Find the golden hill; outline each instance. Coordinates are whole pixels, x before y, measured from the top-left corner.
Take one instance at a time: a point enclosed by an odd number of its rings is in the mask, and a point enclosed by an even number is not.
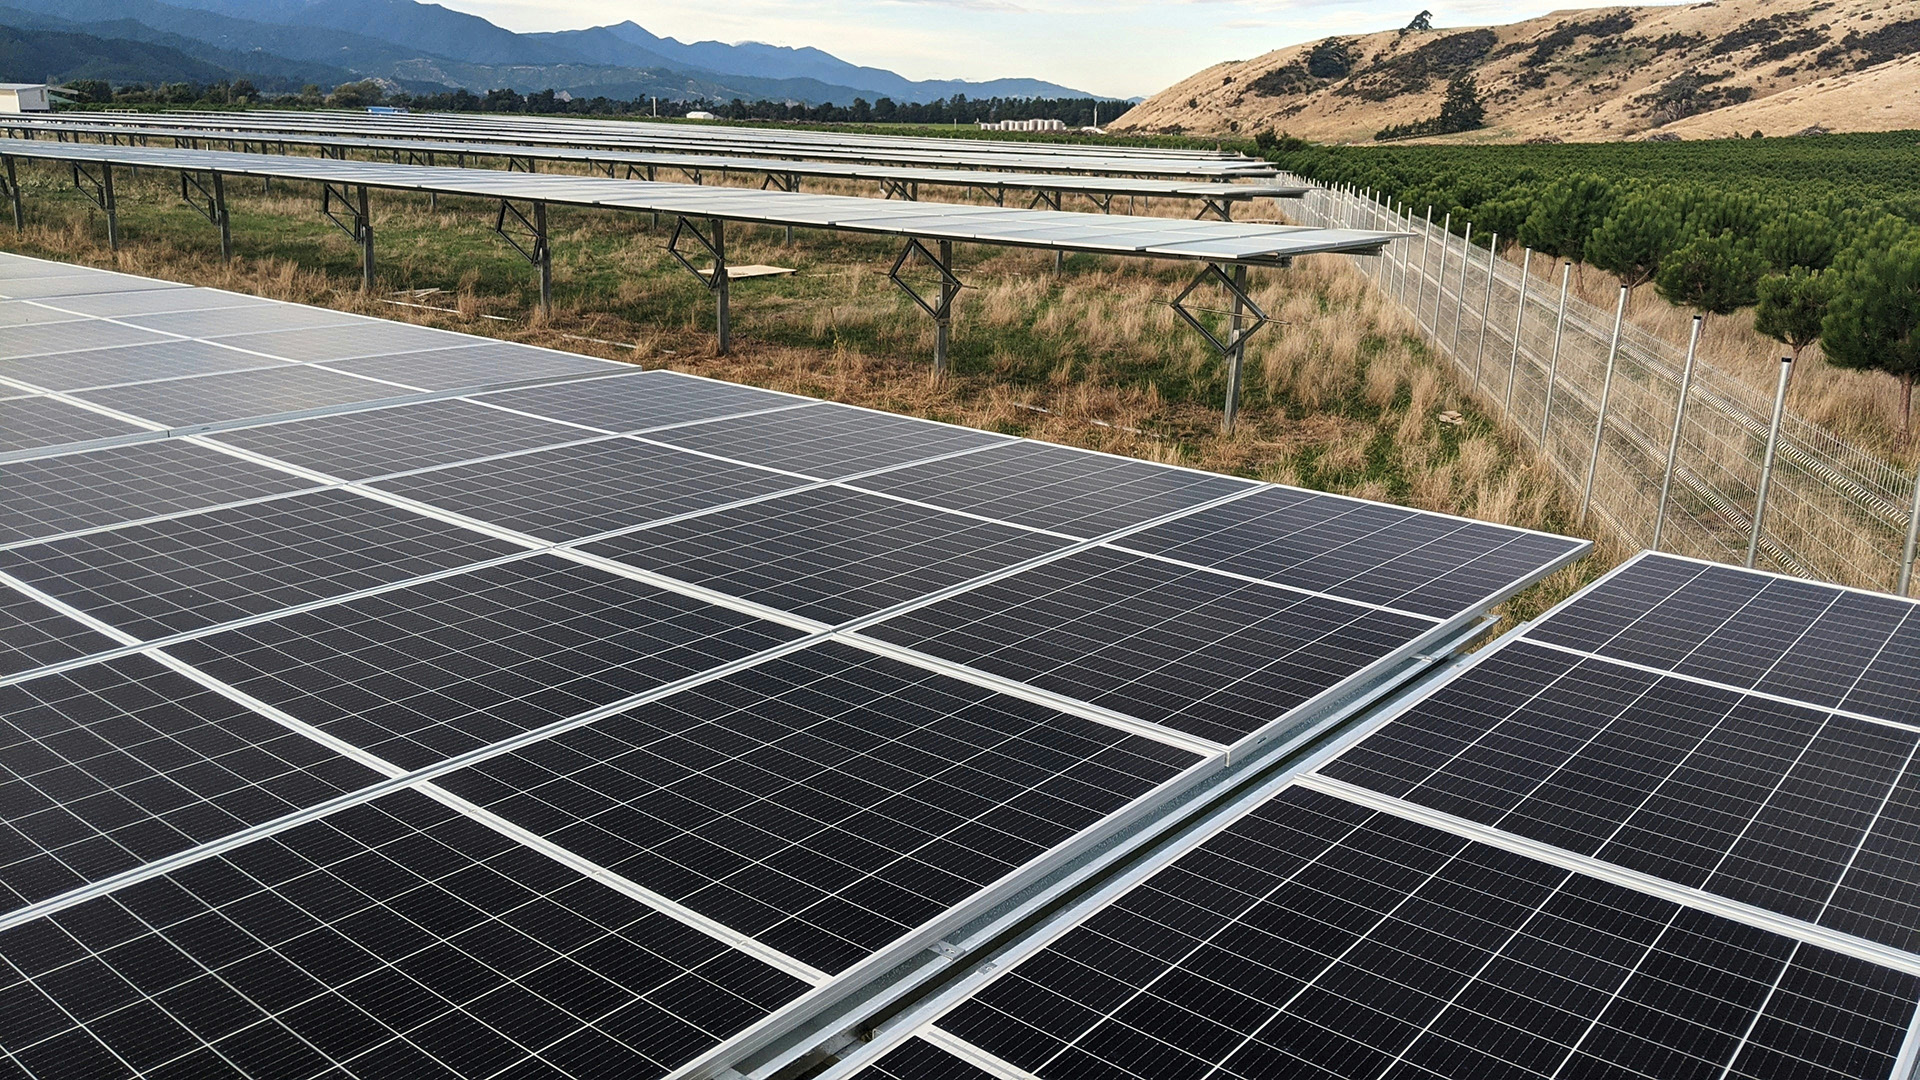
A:
[[[1920,0],[1711,0],[1686,6],[1583,8],[1500,26],[1385,32],[1311,42],[1211,67],[1148,99],[1110,126],[1117,131],[1247,135],[1267,128],[1323,142],[1369,142],[1381,128],[1437,117],[1450,80],[1474,75],[1486,109],[1486,128],[1443,137],[1449,141],[1608,140],[1670,135],[1688,138],[1793,134],[1815,126],[1838,132],[1920,127]]]

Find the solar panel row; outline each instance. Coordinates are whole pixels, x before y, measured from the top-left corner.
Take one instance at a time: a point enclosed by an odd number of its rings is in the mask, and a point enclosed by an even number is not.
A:
[[[1583,550],[1579,542],[1510,530],[1462,544],[1463,522],[1360,524],[1315,540],[1316,557],[1254,575],[1116,546],[1172,520],[1286,490],[657,372],[600,375],[603,363],[496,344],[443,344],[298,314],[299,328],[265,332],[230,296],[81,271],[0,258],[0,293],[92,319],[200,311],[184,293],[203,296],[209,316],[140,328],[160,341],[113,346],[134,361],[114,405],[154,429],[138,442],[79,442],[58,431],[0,464],[0,657],[0,887],[0,1068],[147,1075],[660,1075],[706,1055],[717,1062],[798,1023],[1013,897],[1039,895],[1058,872],[1227,764],[1226,742],[1322,717],[1425,645],[1455,638],[1491,603]],[[926,612],[1007,586],[1035,606],[1029,636],[1138,662],[1121,686],[1067,663],[1056,682],[1017,683],[1024,669],[920,654]],[[398,391],[316,406],[311,394],[246,381],[291,370],[340,379],[343,350],[381,358]],[[188,375],[140,356],[275,337],[274,367]],[[1217,741],[1166,725],[1199,664],[1214,681]],[[1164,659],[1141,652],[1143,622],[1207,633]],[[26,397],[89,415],[78,395],[11,375]],[[1137,610],[1113,589],[1156,588],[1163,578],[1180,584]],[[1314,513],[1343,520],[1367,504],[1335,499]],[[437,381],[449,352],[487,358]],[[1399,527],[1370,563],[1362,537]],[[190,421],[218,429],[183,437],[165,426]]]
[[[1304,765],[1135,873],[1081,918],[1068,917],[947,993],[943,1012],[875,1064],[858,1055],[829,1075],[966,1077],[1413,1076],[1906,1077],[1916,1059],[1920,965],[1915,755],[1913,602],[1659,555],[1643,555]]]

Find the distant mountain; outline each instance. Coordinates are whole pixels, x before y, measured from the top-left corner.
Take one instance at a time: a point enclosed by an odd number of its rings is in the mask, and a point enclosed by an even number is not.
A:
[[[8,44],[0,50],[0,81],[103,79],[113,82],[211,82],[246,77],[268,91],[298,88],[308,82],[330,86],[355,77],[349,70],[323,63],[297,60],[258,51],[237,51],[156,29],[131,19],[81,23],[14,7],[0,7],[0,33]]]
[[[1035,79],[910,81],[894,72],[851,64],[818,49],[709,41],[690,44],[654,35],[631,21],[583,30],[518,34],[479,17],[413,0],[8,0],[10,6],[69,21],[99,36],[141,40],[163,33],[231,52],[255,55],[262,64],[287,69],[290,63],[319,62],[357,77],[480,91],[506,85],[523,92],[552,88],[587,95],[773,99],[848,104],[856,97],[922,103],[962,93],[970,97],[1089,97],[1084,92]]]

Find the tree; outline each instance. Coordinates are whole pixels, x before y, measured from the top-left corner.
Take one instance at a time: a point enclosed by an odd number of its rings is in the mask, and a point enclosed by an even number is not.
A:
[[[231,85],[230,90],[231,97],[234,102],[240,104],[246,104],[258,97],[258,90],[250,80],[243,78],[235,80]]]
[[[1624,199],[1590,235],[1585,244],[1585,258],[1598,267],[1616,275],[1630,291],[1654,277],[1660,270],[1663,261],[1680,241],[1679,221],[1661,190],[1635,193]]]
[[[377,81],[369,79],[354,83],[339,84],[334,90],[330,98],[330,103],[336,107],[353,108],[377,105],[384,98],[384,89]]]
[[[1427,10],[1423,10],[1412,19],[1402,32],[1411,31],[1432,31],[1432,13]]]
[[[112,86],[106,81],[94,79],[69,80],[63,88],[73,97],[80,101],[90,103],[110,103],[113,98]]]
[[[1799,266],[1784,274],[1769,274],[1758,281],[1755,330],[1788,346],[1794,359],[1798,360],[1804,348],[1820,339],[1823,321],[1827,313],[1831,297],[1831,282],[1828,273]]]
[[[324,93],[317,84],[305,84],[299,93],[298,99],[301,104],[312,105],[318,105],[324,102]]]
[[[1901,435],[1911,437],[1911,406],[1915,375],[1920,372],[1920,242],[1908,241],[1885,249],[1857,243],[1837,261],[1830,305],[1822,326],[1822,348],[1829,362],[1842,367],[1885,372],[1901,380]]]
[[[1451,80],[1439,114],[1439,133],[1452,133],[1473,130],[1485,126],[1485,109],[1478,90],[1476,77],[1468,73]]]
[[[1659,292],[1672,302],[1712,314],[1725,315],[1756,302],[1758,281],[1765,269],[1763,261],[1750,242],[1735,237],[1730,229],[1714,235],[1700,234],[1678,247],[1663,259],[1654,281]]]
[[[1537,205],[1521,224],[1518,237],[1522,244],[1550,255],[1581,262],[1587,240],[1596,227],[1611,213],[1617,197],[1615,185],[1597,175],[1588,174],[1552,182],[1542,189]]]
[[[1795,266],[1822,271],[1830,266],[1837,250],[1835,224],[1826,215],[1810,211],[1787,211],[1783,209],[1767,220],[1759,229],[1756,238],[1757,246],[1773,271],[1784,275]]]

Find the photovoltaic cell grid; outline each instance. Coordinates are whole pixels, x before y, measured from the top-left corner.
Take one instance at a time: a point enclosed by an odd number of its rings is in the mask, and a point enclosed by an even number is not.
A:
[[[1920,979],[1298,787],[1289,787],[1077,925],[936,1021],[938,1028],[1039,1077],[1476,1077],[1633,1076],[1660,1078],[1886,1076],[1905,1037]],[[936,1066],[924,1075],[967,1077],[966,1069]],[[921,1043],[899,1053],[938,1061]],[[863,1080],[904,1074],[883,1064]]]
[[[1919,661],[1913,602],[1653,555],[1640,559],[1322,768],[1327,776],[1600,860],[1911,952],[1920,951],[1920,863],[1913,839],[1920,827],[1920,731],[1911,726]]]
[[[1194,754],[838,644],[828,642],[457,771],[439,781],[447,788],[601,865],[822,971],[839,971],[989,885],[1201,760]]]
[[[0,933],[0,999],[10,1060],[33,1075],[133,1075],[173,1077],[661,1075],[799,995],[807,985],[414,792],[403,790]]]

